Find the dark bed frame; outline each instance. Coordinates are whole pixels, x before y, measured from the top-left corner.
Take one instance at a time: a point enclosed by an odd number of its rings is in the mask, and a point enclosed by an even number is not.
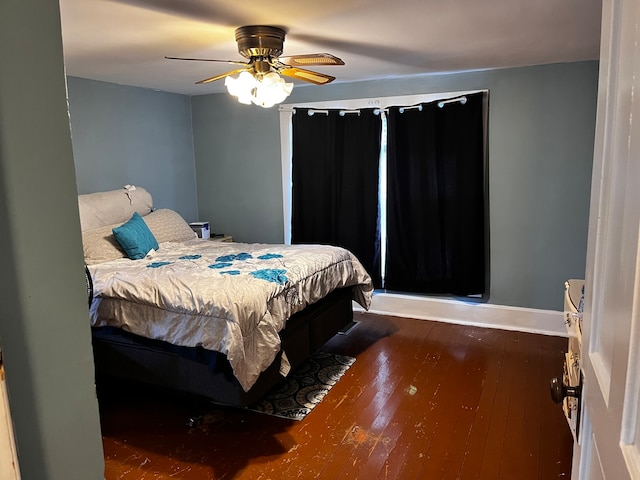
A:
[[[284,379],[280,372],[282,351],[284,351],[292,369],[297,367],[338,332],[347,327],[352,320],[352,287],[335,290],[323,299],[291,317],[287,322],[285,329],[280,332],[282,348],[273,362],[261,375],[249,391],[245,392],[233,374],[229,363],[223,354],[206,350],[200,347],[177,347],[163,341],[147,339],[116,328],[100,327],[92,328],[94,356],[97,376],[117,377],[155,385],[203,397],[216,403],[244,407],[253,404],[269,390]]]

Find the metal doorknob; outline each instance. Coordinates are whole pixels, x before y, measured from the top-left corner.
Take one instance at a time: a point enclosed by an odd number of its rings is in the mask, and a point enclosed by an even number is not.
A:
[[[562,403],[563,399],[566,397],[571,397],[580,398],[581,392],[581,386],[576,386],[574,387],[565,385],[561,377],[553,377],[550,382],[550,393],[553,401],[558,404]]]

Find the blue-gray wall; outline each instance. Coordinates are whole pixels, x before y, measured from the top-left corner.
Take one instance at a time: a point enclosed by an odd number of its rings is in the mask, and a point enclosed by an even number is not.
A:
[[[533,308],[561,310],[564,279],[584,277],[598,74],[598,62],[579,62],[522,68],[506,69],[323,86],[296,87],[287,103],[292,103],[482,89],[489,89],[489,157],[491,260],[490,303]],[[192,97],[193,125],[200,219],[212,221],[214,231],[232,234],[235,240],[249,242],[283,242],[283,233],[279,114],[277,110],[241,105],[227,94]]]
[[[192,97],[193,120],[198,192],[198,205],[201,219],[210,221],[214,232],[231,234],[236,242],[283,243],[283,222],[282,181],[279,115],[277,108],[265,109],[256,106],[250,107],[240,104],[228,94]]]
[[[152,193],[155,208],[170,208],[177,211],[188,221],[198,220],[191,118],[191,101],[187,96],[78,78],[68,77],[69,103],[78,194],[117,189],[129,184],[142,186]]]

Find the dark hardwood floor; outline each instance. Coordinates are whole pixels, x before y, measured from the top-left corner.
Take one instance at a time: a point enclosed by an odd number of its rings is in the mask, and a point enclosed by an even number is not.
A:
[[[355,314],[360,323],[346,335],[335,336],[322,350],[357,357],[356,362],[303,422],[291,421],[243,410],[213,406],[165,391],[124,384],[98,385],[107,480],[158,479],[382,479],[519,479],[542,479],[570,478],[572,438],[559,406],[550,401],[549,378],[560,374],[567,340],[563,338],[367,314]],[[190,416],[207,410],[203,425],[191,429],[185,424]]]

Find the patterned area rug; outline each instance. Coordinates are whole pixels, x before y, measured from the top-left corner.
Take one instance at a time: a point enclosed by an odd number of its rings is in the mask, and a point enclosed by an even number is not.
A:
[[[315,406],[319,404],[328,392],[338,381],[355,361],[355,358],[321,352],[317,352],[295,370],[279,385],[275,387],[258,402],[248,409],[255,411],[289,419],[300,420],[304,419]]]

